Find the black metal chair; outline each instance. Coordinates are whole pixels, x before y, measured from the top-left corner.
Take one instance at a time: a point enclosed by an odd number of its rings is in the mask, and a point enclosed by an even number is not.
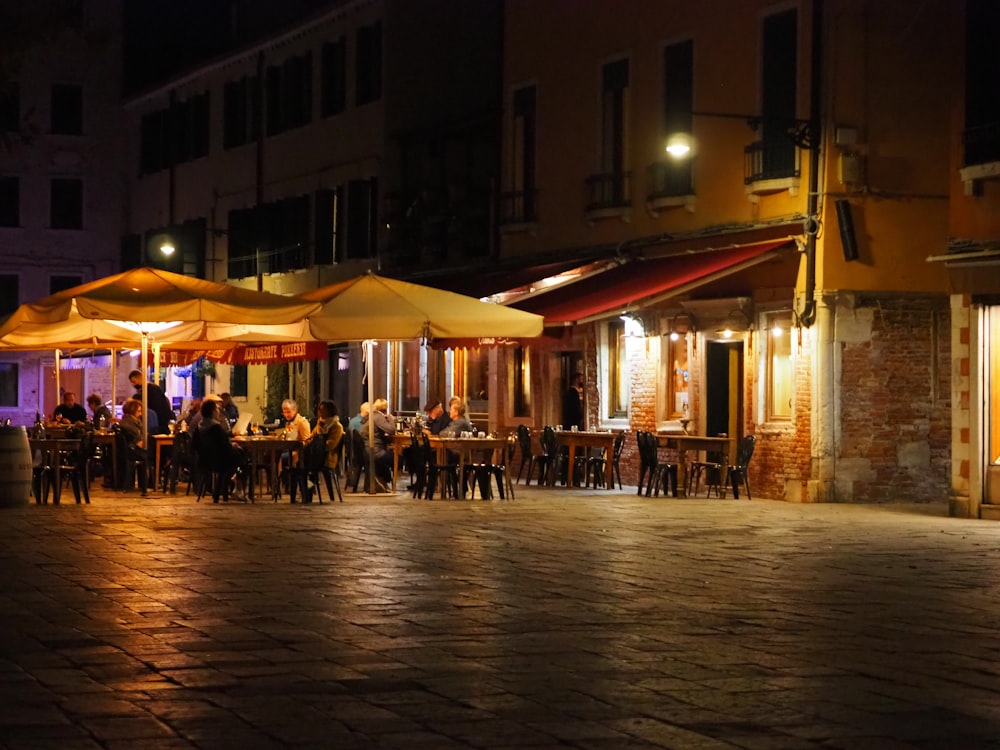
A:
[[[530,484],[532,472],[536,459],[540,458],[542,454],[534,454],[532,449],[531,440],[531,429],[526,425],[519,425],[516,430],[517,440],[517,444],[521,454],[521,461],[517,475],[516,482],[520,482],[522,474],[527,466],[526,484]]]
[[[459,474],[459,466],[457,462],[438,463],[437,453],[431,445],[429,439],[426,435],[421,435],[421,442],[427,475],[425,499],[433,499],[434,492],[438,488],[441,498],[445,499],[449,495],[454,498],[460,497],[459,492],[461,478]]]
[[[612,485],[617,478],[618,488],[622,489],[620,466],[620,461],[623,451],[627,432],[623,431],[616,436],[613,445],[610,466]],[[588,462],[588,485],[592,475],[594,487],[603,487],[606,483],[605,473],[606,457],[602,454],[589,457]]]
[[[125,492],[138,485],[142,495],[147,495],[150,469],[147,451],[143,449],[134,449],[129,446],[125,433],[116,424],[115,428],[116,451],[120,465],[117,474],[120,479],[119,490]]]
[[[748,472],[749,465],[755,449],[755,435],[746,435],[741,439],[737,451],[736,463],[728,466],[728,476],[733,492],[734,499],[739,499],[739,488],[741,481],[746,490],[748,500],[752,499],[750,491]]]

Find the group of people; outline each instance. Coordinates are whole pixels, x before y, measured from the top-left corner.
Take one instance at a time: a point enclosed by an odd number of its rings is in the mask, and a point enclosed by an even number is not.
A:
[[[358,414],[349,421],[348,430],[358,430],[366,448],[373,447],[376,477],[379,483],[385,487],[391,486],[394,459],[393,444],[396,428],[395,421],[389,416],[387,399],[379,398],[370,404],[366,402],[361,404]],[[447,412],[440,399],[432,398],[424,407],[425,418],[421,429],[428,434],[444,437],[459,437],[464,433],[473,431],[473,427],[467,416],[467,408],[464,400],[456,396],[449,399]],[[404,452],[404,461],[412,460],[408,450]]]

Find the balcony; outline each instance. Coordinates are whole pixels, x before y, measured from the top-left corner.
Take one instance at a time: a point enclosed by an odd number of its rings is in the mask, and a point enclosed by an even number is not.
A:
[[[1000,123],[990,123],[990,124],[968,128],[962,133],[963,155],[963,165],[959,172],[963,182],[966,195],[973,195],[975,191],[975,181],[1000,177]]]
[[[588,221],[610,217],[618,217],[627,222],[630,218],[631,200],[631,172],[615,172],[592,175],[585,180],[585,214]]]
[[[683,160],[668,160],[652,163],[647,169],[647,187],[646,206],[651,215],[656,216],[661,209],[682,205],[692,211],[694,204],[693,167],[690,159]]]
[[[530,189],[528,190],[505,192],[500,194],[499,219],[499,225],[503,231],[514,231],[534,224],[538,221],[537,206],[537,190]]]
[[[800,176],[800,164],[799,151],[796,145],[785,138],[759,140],[745,147],[745,169],[744,184],[748,195],[759,195],[789,190],[793,195],[797,193]]]

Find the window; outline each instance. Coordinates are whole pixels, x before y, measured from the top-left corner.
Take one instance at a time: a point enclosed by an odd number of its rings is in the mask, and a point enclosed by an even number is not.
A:
[[[537,214],[535,201],[536,185],[536,86],[524,86],[514,91],[513,98],[511,185],[512,191],[503,198],[503,223],[524,223],[537,221]]]
[[[513,407],[512,417],[530,417],[532,404],[531,389],[530,348],[518,346],[511,351],[511,366],[509,379],[511,390],[511,403]]]
[[[376,229],[377,179],[373,178],[368,180],[351,180],[347,187],[346,258],[351,259],[366,259],[375,257]]]
[[[244,76],[238,80],[226,82],[224,89],[224,101],[223,148],[230,149],[256,141],[259,136],[259,121],[261,102],[259,76]]]
[[[312,58],[310,53],[286,59],[280,66],[272,66],[267,69],[267,108],[266,112],[268,136],[277,135],[309,123],[312,115]]]
[[[75,135],[83,135],[83,89],[80,85],[54,84],[51,91],[51,130],[52,134]]]
[[[356,48],[356,85],[355,98],[358,106],[378,100],[382,94],[382,25],[380,21],[371,25],[359,28],[357,33]]]
[[[54,229],[83,229],[83,184],[81,179],[61,178],[51,179],[50,188],[50,227]]]
[[[786,421],[792,419],[792,406],[794,391],[794,374],[792,352],[792,317],[790,313],[772,313],[765,316],[766,347],[767,351],[766,396],[765,398],[767,421]]]
[[[341,217],[341,189],[338,187],[333,189],[325,189],[316,191],[314,197],[314,243],[313,264],[318,265],[330,265],[336,262],[341,256],[339,244],[341,238],[337,228]]]
[[[20,96],[19,83],[11,82],[4,87],[0,87],[0,132],[18,132],[20,128]]]
[[[55,275],[50,278],[50,294],[55,294],[61,291],[75,287],[83,283],[81,277],[77,275]]]
[[[1000,100],[995,94],[996,82],[1000,76],[1000,58],[995,51],[997,34],[1000,29],[1000,5],[993,0],[969,0],[966,5],[965,84],[965,129],[962,137],[964,149],[963,166],[969,166],[1000,162]]]
[[[209,151],[209,96],[206,92],[175,103],[170,110],[169,124],[171,140],[173,144],[173,163],[178,164],[207,156]]]
[[[662,338],[661,347],[661,386],[663,398],[661,417],[666,420],[672,420],[688,418],[690,413],[689,402],[689,387],[690,381],[688,339],[687,334],[673,333]]]
[[[624,418],[628,416],[629,391],[630,383],[627,347],[624,326],[622,322],[616,321],[608,324],[607,329],[607,380],[608,386],[607,417],[611,419]]]
[[[230,211],[228,217],[229,249],[227,277],[232,278],[243,278],[265,273],[279,273],[307,267],[311,229],[310,218],[310,196],[297,196],[249,208]]]
[[[690,136],[693,131],[693,42],[688,40],[683,42],[666,46],[663,52],[663,113],[664,133],[668,142],[671,137],[679,134]],[[653,171],[653,184],[650,191],[652,197],[669,197],[693,194],[692,160],[689,156],[681,158],[667,158],[659,163],[659,168]]]
[[[324,44],[322,50],[321,117],[330,117],[344,112],[346,105],[347,72],[346,67],[346,40],[343,36],[336,41]]]
[[[12,363],[2,362],[0,365],[0,406],[7,407],[15,407],[19,405],[19,397],[18,393],[19,379],[19,371],[17,363]]]
[[[233,397],[239,397],[246,398],[248,395],[248,390],[247,365],[234,365],[232,368],[230,382],[230,392]]]
[[[603,65],[602,73],[601,110],[600,173],[589,178],[587,183],[588,195],[587,211],[626,206],[630,203],[629,176],[626,171],[629,91],[629,61],[625,59]]]
[[[789,128],[793,125],[796,115],[797,39],[797,11],[791,10],[767,17],[763,22],[762,47],[761,108],[763,118],[761,138],[757,145],[755,165],[749,176],[752,181],[792,177],[797,176],[797,153],[795,143],[788,137]]]
[[[20,218],[19,214],[20,202],[19,178],[11,176],[0,177],[0,227],[20,227]]]
[[[19,276],[15,274],[0,274],[0,316],[8,315],[16,310],[19,305]]]

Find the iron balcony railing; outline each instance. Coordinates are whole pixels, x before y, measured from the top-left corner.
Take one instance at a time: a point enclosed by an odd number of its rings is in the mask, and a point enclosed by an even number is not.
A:
[[[779,179],[798,178],[800,174],[798,149],[795,144],[785,138],[757,141],[745,147],[745,171],[744,184],[749,185],[759,182]]]
[[[500,226],[506,226],[533,223],[538,220],[537,207],[537,190],[527,190],[504,192],[500,195],[499,220]]]
[[[694,195],[693,180],[693,166],[691,161],[688,159],[680,161],[671,160],[653,163],[647,168],[647,200],[676,197]]]
[[[631,206],[631,172],[615,172],[592,175],[586,179],[585,184],[586,198],[585,211],[589,212],[607,209],[625,208]]]

